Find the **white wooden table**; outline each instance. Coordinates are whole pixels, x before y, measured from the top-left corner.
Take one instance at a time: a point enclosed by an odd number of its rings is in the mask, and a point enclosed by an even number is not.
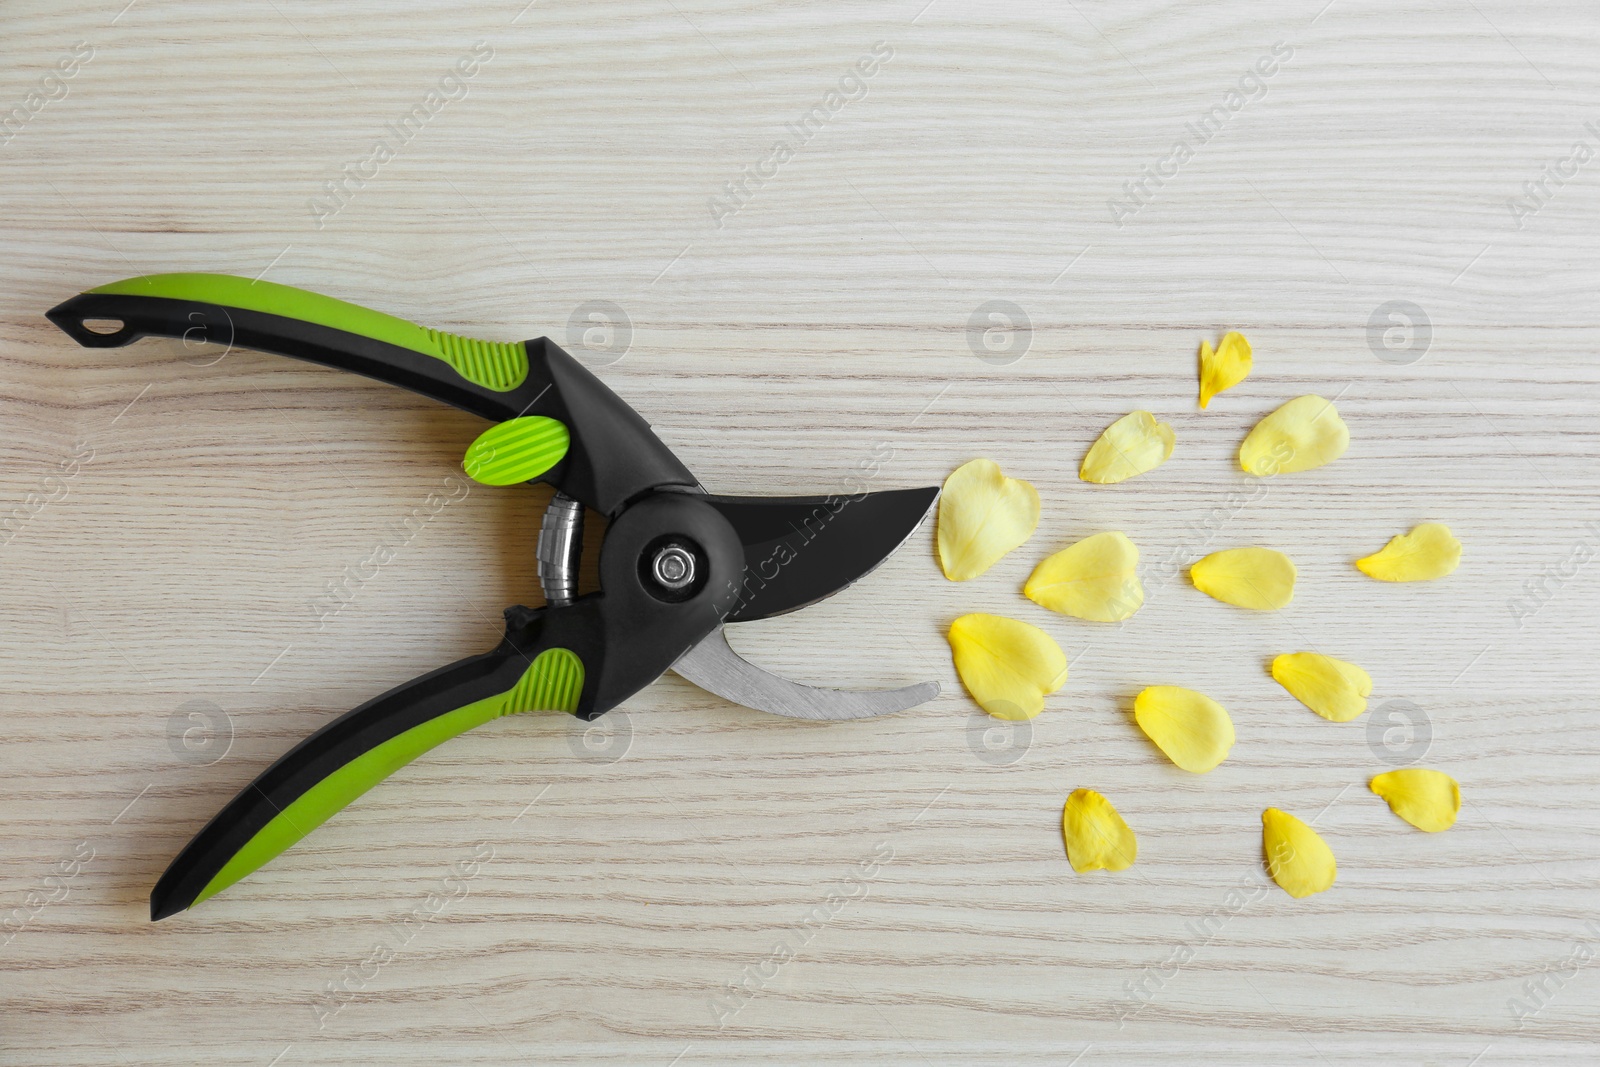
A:
[[[10,514],[0,555],[0,1057],[16,1064],[852,1063],[1592,1063],[1600,1053],[1600,800],[1594,644],[1600,543],[1600,199],[1600,19],[1587,3],[1365,3],[736,5],[634,0],[589,4],[48,3],[17,0],[0,35],[0,516]],[[1039,487],[1045,516],[1034,539],[977,582],[940,577],[928,528],[869,580],[803,613],[741,628],[734,643],[760,663],[810,683],[873,686],[938,678],[940,699],[884,721],[818,726],[745,712],[668,676],[584,733],[559,715],[502,719],[424,756],[249,879],[195,911],[152,926],[146,896],[170,857],[237,789],[318,724],[418,672],[492,645],[505,604],[539,602],[531,549],[545,493],[475,487],[407,532],[403,522],[451,478],[481,422],[386,386],[273,356],[149,341],[107,352],[77,348],[40,313],[84,287],[176,269],[260,275],[471,335],[570,344],[717,493],[827,493],[871,454],[893,450],[874,485],[928,485],[980,454]],[[1071,680],[1027,730],[992,729],[957,685],[942,630],[973,609],[1042,625],[1073,657]],[[1144,550],[1148,603],[1120,629],[1048,614],[1018,594],[1037,559],[1102,528],[1123,530]],[[1335,465],[1258,487],[1232,461],[1246,429],[1289,396],[1336,396],[1354,443]],[[1200,778],[1167,764],[1131,724],[1131,695],[1155,682],[1198,687],[1230,708],[1240,739],[1225,765]],[[1293,607],[1262,617],[1207,600],[1167,563],[1251,542],[1282,548],[1301,566]],[[1271,655],[1304,647],[1358,661],[1377,679],[1369,718],[1336,726],[1293,704],[1265,673]],[[1060,847],[1059,807],[1078,785],[1105,791],[1139,832],[1140,862],[1119,875],[1074,876]],[[1314,819],[1341,862],[1334,890],[1295,902],[1264,881],[1258,815],[1269,804]],[[1076,464],[1104,424],[1140,406],[1175,425],[1179,448],[1158,472],[1114,488],[1079,483]],[[1449,834],[1411,832],[1365,789],[1371,774],[1414,758],[1457,776],[1467,802]],[[1448,522],[1467,547],[1459,572],[1432,585],[1380,586],[1349,562],[1428,520]],[[1204,413],[1194,407],[1195,346],[1233,327],[1253,339],[1258,370]],[[320,627],[316,598],[383,542],[396,554]],[[991,300],[1018,321],[982,343]]]

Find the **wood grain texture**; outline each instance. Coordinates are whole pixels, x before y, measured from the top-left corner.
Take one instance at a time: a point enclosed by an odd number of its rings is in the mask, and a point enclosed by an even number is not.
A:
[[[0,549],[0,914],[0,1059],[20,1064],[847,1063],[1593,1063],[1600,1034],[1600,953],[1597,574],[1575,549],[1600,544],[1600,206],[1592,161],[1555,184],[1543,168],[1600,146],[1600,25],[1590,4],[1449,0],[1395,4],[976,3],[792,5],[715,2],[232,4],[16,2],[0,35],[0,111],[54,94],[0,143],[0,512],[27,512]],[[740,628],[734,643],[760,663],[809,683],[873,686],[939,678],[945,696],[884,721],[817,726],[746,713],[669,675],[585,733],[550,715],[499,720],[416,761],[257,874],[191,914],[151,926],[146,894],[168,860],[229,796],[302,736],[370,695],[493,642],[505,604],[539,602],[531,554],[544,494],[476,487],[406,535],[395,532],[451,476],[480,422],[377,384],[267,355],[150,341],[110,352],[78,349],[40,314],[76,291],[125,276],[173,269],[258,274],[478,337],[567,336],[568,317],[589,300],[625,308],[632,348],[599,372],[715,492],[802,493],[844,488],[863,459],[892,449],[875,485],[928,485],[979,454],[1039,487],[1045,516],[1033,540],[979,580],[955,586],[939,576],[928,528],[869,580],[803,613]],[[1467,804],[1449,834],[1413,833],[1364,787],[1406,739],[1316,719],[1266,675],[1272,654],[1313,648],[1362,663],[1376,680],[1373,708],[1416,707],[1432,733],[1425,761],[1459,778]],[[942,634],[951,618],[979,609],[1042,625],[1073,657],[1072,679],[1025,732],[994,728],[958,689]],[[1148,603],[1120,628],[1049,615],[1018,593],[1038,558],[1099,529],[1123,529],[1143,550]],[[1305,391],[1337,398],[1354,443],[1337,464],[1255,488],[1232,458],[1255,419]],[[1154,682],[1201,688],[1231,709],[1240,739],[1227,763],[1200,778],[1168,765],[1131,724],[1131,695]],[[1250,542],[1288,551],[1302,576],[1292,608],[1262,617],[1210,602],[1165,564]],[[1140,834],[1140,862],[1118,876],[1074,877],[1058,837],[1061,801],[1078,785],[1105,791]],[[1258,814],[1270,804],[1316,821],[1341,863],[1333,891],[1296,902],[1264,882]],[[1138,406],[1174,424],[1178,451],[1154,473],[1111,488],[1077,481],[1080,456],[1107,422]],[[319,226],[314,202],[479,41],[494,50],[465,88]],[[709,205],[881,41],[894,56],[719,227]],[[1349,562],[1427,520],[1450,523],[1467,550],[1448,581],[1394,588],[1365,580]],[[1108,206],[1278,43],[1293,53],[1118,227]],[[1203,413],[1194,408],[1196,343],[1230,327],[1251,336],[1259,369]],[[977,358],[969,317],[989,299],[1026,310],[1026,356],[1005,366]],[[328,582],[397,538],[397,554],[324,624],[311,607]],[[1424,308],[1429,335],[1382,347],[1389,301]],[[60,85],[43,79],[81,41],[93,57]],[[1546,192],[1519,221],[1506,202],[1540,179]],[[181,736],[196,708],[215,709],[217,733]]]

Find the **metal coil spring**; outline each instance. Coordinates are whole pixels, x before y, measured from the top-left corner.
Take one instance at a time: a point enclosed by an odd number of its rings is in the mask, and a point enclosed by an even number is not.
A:
[[[549,606],[564,606],[572,603],[577,597],[578,569],[582,546],[583,522],[583,505],[559,492],[551,499],[544,516],[536,547],[539,582]]]

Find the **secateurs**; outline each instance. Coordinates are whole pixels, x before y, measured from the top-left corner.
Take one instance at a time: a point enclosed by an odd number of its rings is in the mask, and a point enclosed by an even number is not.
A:
[[[440,668],[376,697],[326,725],[271,765],[212,819],[171,863],[150,894],[153,921],[187,909],[258,869],[402,765],[465,730],[503,715],[534,710],[561,711],[589,721],[618,705],[670,669],[716,695],[754,709],[806,719],[862,718],[909,708],[939,693],[934,681],[881,692],[817,689],[779,678],[742,659],[728,646],[723,627],[794,611],[849,586],[887,558],[923,520],[938,493],[936,487],[801,498],[711,496],[636,413],[571,356],[545,338],[518,343],[484,342],[424,328],[379,312],[287,286],[216,274],[165,274],[123,280],[77,295],[48,312],[49,319],[85,347],[115,347],[152,334],[248,347],[349,370],[415,391],[495,422],[466,449],[465,469],[490,486],[542,481],[555,488],[535,548],[546,607],[506,609],[504,638],[492,651]],[[584,508],[606,516],[597,592],[577,594]],[[100,320],[121,324],[110,333],[90,328]]]

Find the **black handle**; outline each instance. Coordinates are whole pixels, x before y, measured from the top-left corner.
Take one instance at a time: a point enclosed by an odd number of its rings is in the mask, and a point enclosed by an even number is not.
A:
[[[578,362],[545,337],[521,343],[485,342],[427,329],[369,310],[298,289],[229,276],[190,274],[129,279],[75,296],[47,312],[48,319],[85,347],[118,347],[150,335],[250,348],[339,368],[393,384],[496,422],[537,414],[564,423],[572,439],[565,457],[539,478],[604,515],[612,515],[640,492],[666,486],[699,488],[695,478],[651,431],[643,419]],[[105,334],[87,327],[92,320],[121,320],[120,328]]]
[[[505,637],[494,651],[452,664],[397,687],[329,723],[271,765],[213,818],[170,864],[150,895],[152,920],[160,920],[214,895],[271,860],[398,768],[442,742],[498,716],[532,710],[566,711],[586,720],[600,715],[648,684],[720,624],[737,592],[743,554],[732,526],[701,495],[667,492],[651,495],[626,510],[610,527],[601,560],[603,590],[561,607],[507,610]],[[665,590],[651,580],[647,565],[658,545],[669,539],[693,555],[698,580],[685,590]]]

